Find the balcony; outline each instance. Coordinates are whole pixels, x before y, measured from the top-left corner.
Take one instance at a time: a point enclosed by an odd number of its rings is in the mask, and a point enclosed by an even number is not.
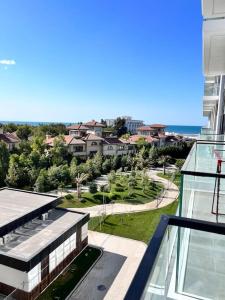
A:
[[[202,11],[203,17],[208,19],[211,18],[220,18],[225,17],[225,3],[224,1],[212,0],[202,0]]]
[[[219,92],[220,84],[218,83],[205,82],[204,89],[204,97],[217,97],[219,96]]]
[[[149,245],[124,300],[135,300],[140,299],[145,300],[176,299],[208,299],[225,299],[225,270],[224,266],[225,260],[225,226],[209,222],[172,216],[162,216],[161,220]]]
[[[180,202],[180,208],[179,215],[183,217],[187,217],[216,222],[225,223],[225,189],[223,188],[225,185],[225,163],[223,162],[225,159],[225,144],[223,135],[208,135],[211,139],[210,141],[204,140],[197,141],[194,145],[181,171],[182,176],[181,179],[181,184],[182,188]],[[221,169],[218,172],[218,161],[222,160]]]

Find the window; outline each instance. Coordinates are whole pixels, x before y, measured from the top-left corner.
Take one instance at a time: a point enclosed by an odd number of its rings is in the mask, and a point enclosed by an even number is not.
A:
[[[108,150],[113,150],[113,146],[108,146]]]
[[[95,146],[98,145],[97,142],[93,142],[92,141],[91,146]]]
[[[83,152],[83,146],[75,146],[73,147],[74,151],[75,152]]]
[[[119,146],[119,150],[124,150],[124,146]]]

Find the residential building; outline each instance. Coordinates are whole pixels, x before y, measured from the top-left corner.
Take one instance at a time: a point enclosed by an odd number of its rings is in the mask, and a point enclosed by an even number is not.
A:
[[[116,137],[110,137],[108,138],[104,138],[103,143],[103,155],[106,156],[122,155],[126,154],[130,154],[135,153],[135,146],[126,141],[119,139]]]
[[[0,205],[1,209],[0,214],[0,293],[3,295],[10,295],[4,299],[31,300],[36,299],[39,295],[67,266],[84,248],[88,243],[88,225],[89,215],[83,213],[62,209],[56,207],[60,200],[60,198],[50,195],[11,189],[7,188],[0,189]]]
[[[208,124],[202,131],[200,138],[195,143],[181,171],[179,206],[176,216],[163,216],[152,238],[141,263],[124,300],[151,299],[183,299],[187,300],[195,299],[220,300],[225,299],[225,270],[224,266],[225,260],[225,194],[224,190],[225,176],[225,165],[224,161],[225,141],[224,116],[225,101],[224,97],[225,55],[225,1],[209,0],[202,0],[203,22],[203,68],[205,79],[205,87],[203,99],[203,114],[208,117]]]
[[[151,124],[153,125],[148,125],[142,126],[138,128],[137,127],[137,132],[139,135],[150,136],[154,136],[165,135],[165,130],[166,126],[161,124]]]
[[[105,119],[105,120],[107,127],[113,127],[115,124],[115,119]]]
[[[91,156],[92,156],[97,153],[102,153],[102,146],[103,138],[101,138],[101,137],[91,133],[90,133],[85,137],[83,139],[86,144],[86,153],[88,157]]]
[[[20,142],[20,140],[14,131],[14,133],[7,133],[9,132],[5,133],[3,132],[3,128],[0,128],[0,141],[4,142],[6,145],[8,150],[10,151],[14,149],[15,148],[17,148]]]
[[[88,130],[89,130],[89,128],[81,124],[77,124],[69,126],[67,128],[68,132],[69,130],[69,135],[78,137],[82,137],[86,135]]]
[[[127,131],[131,133],[132,134],[136,134],[137,132],[137,128],[138,128],[144,124],[145,123],[141,120],[133,120],[132,117],[128,116],[123,116],[120,118],[125,119],[125,125],[127,129]]]
[[[88,157],[92,156],[98,152],[104,155],[119,155],[135,153],[135,147],[134,143],[120,139],[116,137],[109,137],[103,138],[92,133],[88,133],[85,135],[80,136],[76,133],[71,135],[64,135],[63,138],[65,144],[68,148],[68,150],[73,156],[78,157],[85,159]],[[53,148],[55,138],[58,138],[47,135],[45,141],[46,145]],[[75,128],[70,130],[76,130]]]
[[[98,136],[101,137],[102,135],[103,127],[104,129],[105,125],[101,123],[94,120],[88,122],[83,124],[84,126],[88,128],[87,133],[90,133]]]
[[[64,135],[63,137],[65,145],[68,147],[68,152],[69,152],[75,156],[77,157],[84,158],[84,160],[87,156],[87,153],[86,142],[82,139],[73,135]],[[45,142],[49,147],[53,147],[54,143],[54,141],[56,137],[52,137],[48,135],[47,134],[45,141]]]
[[[137,141],[143,140],[153,146],[159,147],[160,146],[160,142],[159,138],[154,137],[147,135],[132,135],[130,136],[128,141],[132,144],[136,144],[139,142]]]

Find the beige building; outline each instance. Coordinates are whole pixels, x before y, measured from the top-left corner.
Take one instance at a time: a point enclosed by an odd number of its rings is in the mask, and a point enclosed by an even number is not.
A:
[[[7,133],[9,132],[5,133],[3,132],[3,128],[0,128],[0,141],[4,142],[6,145],[8,150],[10,151],[14,149],[15,148],[17,148],[20,142],[20,140],[16,134],[17,133]]]

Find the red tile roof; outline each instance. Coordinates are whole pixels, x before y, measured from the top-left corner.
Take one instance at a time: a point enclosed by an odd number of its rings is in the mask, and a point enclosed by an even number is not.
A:
[[[137,131],[151,131],[155,130],[151,127],[147,125],[148,126],[142,126],[138,128],[137,127]]]
[[[94,120],[93,120],[91,121],[90,121],[86,123],[84,123],[85,126],[92,127],[105,127],[105,125]]]
[[[156,128],[165,128],[168,126],[161,124],[152,124],[148,126],[151,126],[149,127]]]
[[[75,140],[75,137],[71,135],[64,135],[64,141],[66,145],[72,144],[77,143],[72,140]],[[53,146],[54,140],[54,139],[58,137],[48,137],[45,139],[45,143],[51,146]],[[80,140],[81,142],[79,143],[84,143],[82,142],[84,141]]]
[[[20,140],[16,134],[14,133],[4,133],[0,134],[0,140],[8,144],[11,143],[16,143],[20,142]]]
[[[115,137],[112,138],[108,137],[110,138],[104,138],[103,143],[104,144],[110,144],[108,145],[113,144],[124,144],[121,140]]]
[[[68,126],[67,129],[70,130],[88,130],[89,128],[81,124],[73,124],[75,125]]]
[[[85,140],[95,141],[97,140],[101,141],[104,139],[100,137],[91,133],[88,133],[90,134],[86,134],[88,135],[82,139]]]

